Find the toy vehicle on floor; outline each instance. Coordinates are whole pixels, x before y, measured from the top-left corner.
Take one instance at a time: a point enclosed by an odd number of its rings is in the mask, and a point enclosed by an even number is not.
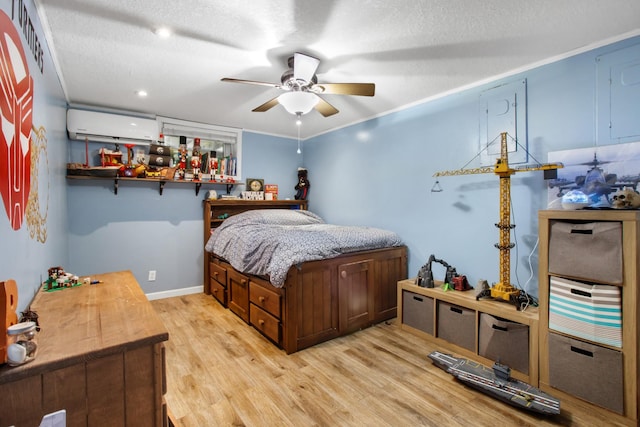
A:
[[[452,375],[461,382],[486,394],[494,397],[511,405],[535,412],[547,415],[555,415],[560,413],[560,401],[536,388],[528,384],[511,377],[509,367],[496,362],[492,368],[485,366],[473,361],[434,351],[427,356],[439,367]]]

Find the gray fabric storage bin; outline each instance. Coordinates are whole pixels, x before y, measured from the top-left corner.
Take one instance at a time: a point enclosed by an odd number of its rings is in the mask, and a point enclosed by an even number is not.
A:
[[[437,336],[451,343],[467,349],[473,352],[476,352],[475,331],[476,330],[475,321],[476,311],[442,301],[438,301],[437,314]]]
[[[622,284],[622,223],[606,221],[584,223],[575,223],[563,221],[550,221],[549,256],[549,273],[611,284]]]
[[[554,333],[549,333],[549,382],[551,386],[618,413],[622,415],[624,407],[623,402],[623,367],[622,352],[587,343]],[[635,381],[635,378],[628,378],[629,381]]]
[[[480,313],[479,342],[479,355],[494,361],[497,361],[525,374],[529,374],[529,327],[526,325],[498,318],[485,313]]]
[[[432,335],[434,334],[434,305],[433,298],[405,290],[403,291],[402,310],[402,323]]]

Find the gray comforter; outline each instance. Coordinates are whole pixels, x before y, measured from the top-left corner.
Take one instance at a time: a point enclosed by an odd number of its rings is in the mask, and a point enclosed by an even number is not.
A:
[[[290,267],[308,261],[332,258],[342,254],[356,251],[403,245],[397,233],[376,228],[356,226],[342,226],[326,224],[319,216],[309,211],[278,209],[248,211],[228,218],[214,231],[206,244],[205,249],[227,260],[236,270],[249,274],[268,276],[271,283],[277,287],[282,287]]]

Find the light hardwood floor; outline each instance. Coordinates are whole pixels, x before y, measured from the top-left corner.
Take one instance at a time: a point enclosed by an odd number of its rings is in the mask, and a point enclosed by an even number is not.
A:
[[[290,355],[286,354],[211,297],[202,293],[151,301],[169,331],[169,340],[166,344],[168,389],[166,400],[174,416],[181,426],[433,426],[552,426],[556,425],[595,426],[611,425],[608,419],[599,418],[585,406],[562,402],[562,414],[554,417],[541,416],[512,407],[465,386],[431,363],[427,356],[436,347],[397,327],[395,319]]]

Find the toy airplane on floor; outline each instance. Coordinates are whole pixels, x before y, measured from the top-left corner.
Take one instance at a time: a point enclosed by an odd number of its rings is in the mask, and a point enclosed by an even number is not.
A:
[[[458,358],[434,350],[428,357],[433,361],[435,365],[446,371],[462,382],[484,393],[517,407],[548,415],[560,414],[560,401],[528,384],[511,377],[509,367],[496,362],[492,369],[478,363],[462,358]]]

